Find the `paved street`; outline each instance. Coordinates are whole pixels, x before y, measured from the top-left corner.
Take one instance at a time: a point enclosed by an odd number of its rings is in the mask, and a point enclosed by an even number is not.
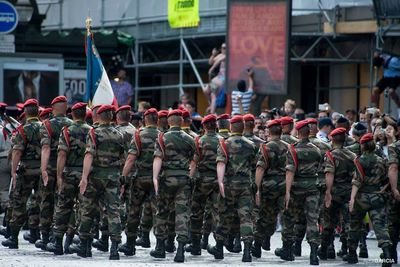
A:
[[[41,251],[22,239],[22,232],[20,235],[20,250],[11,250],[0,246],[0,266],[3,267],[29,267],[40,267],[44,266],[61,267],[73,267],[126,266],[182,266],[182,264],[175,264],[173,261],[174,254],[167,254],[167,259],[163,260],[155,260],[149,256],[150,249],[137,248],[136,256],[131,257],[121,256],[121,260],[113,262],[108,260],[108,253],[103,253],[93,250],[93,258],[89,259],[83,259],[75,255],[68,255],[55,257],[50,253]],[[203,256],[192,256],[186,252],[186,264],[193,266],[263,266],[308,266],[309,247],[307,243],[303,243],[303,256],[298,258],[293,262],[285,262],[276,257],[273,253],[273,250],[281,245],[280,237],[280,233],[273,235],[271,246],[272,250],[268,252],[263,251],[262,259],[253,259],[251,264],[241,262],[241,254],[225,253],[225,259],[221,261],[215,261],[212,256],[203,250]],[[369,253],[370,259],[360,259],[360,263],[356,266],[381,266],[377,261],[379,258],[380,250],[377,246],[377,240],[368,240]],[[319,263],[323,266],[349,266],[341,260],[340,257],[335,260],[331,260]],[[152,246],[155,245],[154,235],[152,237]],[[336,249],[341,246],[336,241]],[[1,236],[0,241],[5,240]]]

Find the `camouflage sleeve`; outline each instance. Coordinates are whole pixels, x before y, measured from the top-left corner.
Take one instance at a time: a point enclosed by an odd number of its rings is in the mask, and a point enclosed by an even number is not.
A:
[[[13,142],[13,150],[17,150],[24,151],[25,149],[25,142],[23,138],[19,132],[18,132],[14,135]]]
[[[399,160],[399,155],[395,146],[394,145],[390,145],[388,148],[388,163],[389,165],[394,164],[398,164]]]
[[[94,144],[92,139],[90,135],[91,134],[89,134],[86,139],[86,147],[85,154],[88,153],[92,154],[93,156],[95,153],[95,144]]]
[[[66,140],[64,133],[64,131],[61,131],[59,141],[58,147],[58,151],[60,151],[60,150],[68,152],[69,151],[69,147]]]
[[[218,162],[222,162],[226,164],[227,164],[227,159],[225,153],[220,144],[218,146],[217,152],[217,156],[216,160],[217,164]]]
[[[196,152],[196,147],[195,142],[193,138],[190,138],[189,140],[191,147],[190,160],[193,160]]]
[[[51,145],[51,138],[48,132],[45,124],[43,123],[40,128],[41,144],[41,146],[46,145]]]
[[[324,173],[333,173],[334,175],[335,171],[335,166],[331,159],[329,159],[325,154],[324,159]]]
[[[154,157],[161,157],[162,159],[163,155],[163,152],[160,144],[159,143],[158,138],[155,143]]]
[[[130,143],[128,150],[128,154],[132,154],[132,155],[136,156],[138,155],[138,151],[135,139],[135,137],[133,137],[131,142]]]
[[[267,163],[266,163],[261,151],[261,149],[260,149],[257,154],[256,159],[257,157],[257,162],[256,167],[260,167],[264,169],[264,170],[267,169]]]
[[[289,149],[287,153],[286,169],[287,171],[294,172],[296,171],[296,169],[293,157]]]

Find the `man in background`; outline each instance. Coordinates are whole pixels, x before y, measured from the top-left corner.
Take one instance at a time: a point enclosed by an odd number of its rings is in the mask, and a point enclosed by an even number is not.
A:
[[[115,96],[117,100],[119,106],[128,105],[130,105],[132,101],[133,91],[132,87],[130,83],[126,81],[127,76],[126,75],[126,71],[122,69],[118,71],[117,77],[113,80],[111,82],[112,88]]]

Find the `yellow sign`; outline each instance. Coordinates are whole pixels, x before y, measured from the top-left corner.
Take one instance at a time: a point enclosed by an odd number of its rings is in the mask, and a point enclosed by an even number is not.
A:
[[[176,28],[197,27],[200,21],[199,14],[199,0],[168,0],[168,18],[169,24],[171,28]]]

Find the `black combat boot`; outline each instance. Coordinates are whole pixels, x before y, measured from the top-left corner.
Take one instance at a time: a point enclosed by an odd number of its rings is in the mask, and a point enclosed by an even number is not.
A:
[[[328,248],[326,242],[327,241],[323,242],[322,241],[320,248],[318,249],[318,253],[319,259],[323,260],[327,260],[328,258]]]
[[[293,254],[297,257],[301,257],[302,251],[302,240],[296,240],[293,246]]]
[[[395,264],[399,263],[398,262],[397,246],[397,242],[393,242],[393,245],[391,247],[391,256],[394,261]]]
[[[247,242],[249,241],[245,242],[244,243],[244,247],[242,259],[242,262],[252,262],[252,257],[250,252],[251,248],[251,242]]]
[[[0,235],[4,236],[5,238],[9,238],[10,236],[11,235],[9,226],[7,224],[7,227],[0,226]]]
[[[109,260],[120,260],[120,257],[118,251],[118,242],[113,240],[112,242],[111,240],[111,244]]]
[[[40,249],[44,251],[46,251],[46,247],[49,242],[49,233],[47,232],[42,232],[42,236],[41,239],[37,240],[35,243],[35,247]]]
[[[149,232],[142,231],[141,236],[141,237],[136,240],[136,245],[139,246],[143,247],[144,248],[150,248],[151,246],[149,236]]]
[[[334,259],[336,258],[336,254],[334,246],[334,244],[330,244],[329,246],[328,244],[327,251],[327,258],[330,259]]]
[[[79,244],[80,243],[80,239],[79,235],[74,235],[73,240],[72,238],[72,243],[75,244]]]
[[[38,229],[30,229],[30,231],[29,232],[25,232],[23,235],[24,240],[25,240],[32,244],[36,244],[35,243],[39,238],[40,240],[40,234]]]
[[[318,250],[318,244],[310,244],[311,249],[310,256],[310,265],[319,265]]]
[[[222,259],[224,258],[224,254],[223,250],[224,242],[222,241],[217,241],[215,246],[208,246],[207,250],[209,254],[214,255],[214,258],[217,259]]]
[[[209,237],[209,234],[204,234],[201,241],[201,248],[205,250],[207,249]]]
[[[265,236],[265,237],[262,243],[262,249],[266,251],[270,251],[270,239],[271,237],[269,236]]]
[[[294,261],[293,248],[293,243],[291,242],[285,241],[284,243],[283,241],[283,246],[280,254],[280,258],[283,260],[288,261]]]
[[[63,255],[63,244],[62,246],[63,237],[61,236],[62,237],[55,236],[55,241],[54,243],[50,242],[46,245],[46,250],[50,252],[52,252],[56,255]]]
[[[121,252],[125,254],[127,256],[131,256],[135,255],[135,238],[131,237],[128,237],[126,243],[119,247],[119,252]]]
[[[224,245],[226,249],[230,252],[233,252],[234,242],[233,244],[234,240],[234,237],[232,235],[228,235],[228,236],[225,240]]]
[[[68,235],[67,233],[66,238],[64,242],[64,254],[73,254],[70,251],[70,247],[72,243],[73,239],[73,235]]]
[[[366,237],[364,233],[362,233],[362,236],[360,238],[359,253],[359,257],[362,258],[368,258],[368,251],[366,241]]]
[[[174,262],[176,262],[180,263],[184,262],[185,257],[184,254],[185,250],[185,246],[183,242],[178,242],[178,246],[176,254],[174,258]],[[199,247],[200,249],[200,242],[198,242]]]
[[[165,241],[160,239],[157,239],[156,245],[155,249],[150,252],[150,255],[155,258],[164,258],[166,257],[165,248]]]
[[[2,242],[2,246],[7,247],[10,249],[18,249],[18,243],[19,229],[17,228],[15,229],[11,229],[10,231],[10,235],[8,239]]]
[[[193,255],[201,255],[201,247],[200,243],[201,243],[200,239],[196,238],[192,238],[192,243],[188,246],[185,248],[186,252],[190,252],[192,256]]]
[[[92,257],[91,248],[91,242],[87,239],[80,238],[80,243],[78,244],[72,244],[69,249],[71,253],[75,253],[79,256],[84,258],[88,257]]]
[[[175,241],[175,237],[174,235],[170,235],[165,242],[165,251],[169,253],[172,253],[176,251]]]
[[[347,244],[347,240],[343,240],[342,242],[341,249],[337,252],[337,256],[340,257],[344,257],[342,256],[347,255],[347,249],[348,251]]]
[[[108,252],[109,248],[109,236],[107,235],[102,235],[100,239],[97,240],[92,243],[92,246],[98,250],[104,252]]]
[[[237,234],[235,237],[234,241],[234,245],[232,251],[232,252],[236,253],[240,253],[242,251],[241,240],[240,234]]]
[[[393,258],[391,254],[391,247],[389,246],[387,246],[382,248],[383,254],[383,259],[382,257],[383,262],[382,263],[382,267],[391,267],[394,262]]]
[[[283,252],[283,245],[282,248],[276,248],[274,252],[274,253],[277,257],[281,257],[281,256]]]
[[[255,241],[251,249],[251,254],[256,258],[260,258],[262,253],[261,246],[262,248],[262,246],[261,242],[257,241]]]
[[[348,254],[343,256],[343,261],[347,261],[350,264],[354,264],[358,263],[358,257],[355,249],[349,249]]]

